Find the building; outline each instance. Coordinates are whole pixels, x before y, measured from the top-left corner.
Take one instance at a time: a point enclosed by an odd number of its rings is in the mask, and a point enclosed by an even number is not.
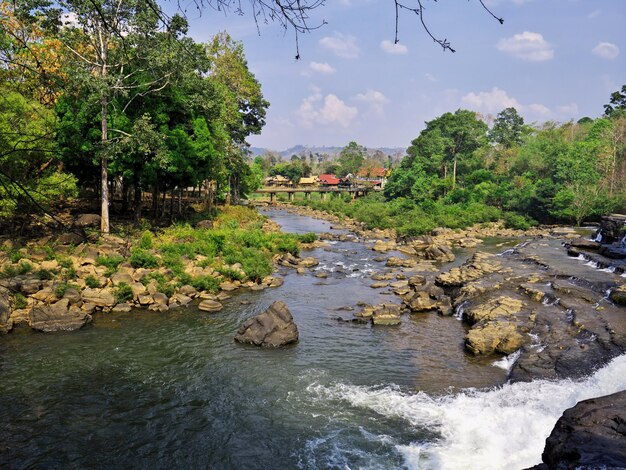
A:
[[[336,176],[333,174],[323,174],[318,177],[319,182],[322,186],[331,187],[336,187],[340,184],[340,179]]]
[[[300,186],[309,187],[315,186],[319,183],[318,178],[319,177],[313,176],[309,177],[304,177],[300,178],[298,185]]]

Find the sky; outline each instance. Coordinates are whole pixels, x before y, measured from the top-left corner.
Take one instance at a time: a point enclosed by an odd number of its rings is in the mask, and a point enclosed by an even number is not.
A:
[[[228,31],[233,38],[243,42],[249,67],[261,84],[264,96],[271,104],[262,134],[248,138],[251,146],[282,150],[297,144],[309,145],[346,146],[351,140],[368,147],[407,147],[425,126],[425,122],[460,108],[477,111],[488,119],[507,107],[515,107],[528,123],[576,120],[584,116],[599,117],[611,94],[626,83],[626,0],[484,0],[486,5],[505,21],[502,25],[485,11],[478,0],[421,1],[425,8],[424,18],[435,37],[448,39],[456,52],[445,51],[430,39],[415,15],[407,12],[400,15],[399,44],[394,45],[395,9],[392,0],[330,0],[312,13],[311,25],[327,22],[320,28],[299,37],[300,60],[295,60],[296,46],[294,33],[275,24],[261,24],[258,31],[246,0],[242,0],[244,16],[206,8],[200,14],[189,6],[190,35],[201,42],[220,31]]]

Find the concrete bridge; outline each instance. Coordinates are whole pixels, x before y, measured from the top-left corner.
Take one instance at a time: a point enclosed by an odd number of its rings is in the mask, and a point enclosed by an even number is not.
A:
[[[288,194],[288,202],[293,202],[295,193],[303,193],[306,199],[310,199],[312,193],[316,193],[320,194],[322,200],[326,200],[329,194],[335,194],[335,195],[347,193],[351,195],[353,199],[364,196],[370,192],[379,190],[371,187],[359,186],[353,186],[349,187],[298,187],[294,188],[282,187],[266,187],[256,190],[255,193],[260,194],[269,194],[270,199],[270,203],[273,203],[277,194]]]

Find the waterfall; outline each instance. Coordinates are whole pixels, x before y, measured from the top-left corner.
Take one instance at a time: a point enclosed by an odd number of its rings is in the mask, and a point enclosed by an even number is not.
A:
[[[591,239],[592,241],[601,243],[603,238],[602,234],[602,230],[600,227],[593,235]]]

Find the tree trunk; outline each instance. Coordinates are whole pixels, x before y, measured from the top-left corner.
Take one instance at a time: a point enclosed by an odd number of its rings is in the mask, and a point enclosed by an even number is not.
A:
[[[158,217],[158,195],[159,197],[158,185],[156,182],[153,187],[152,196],[152,210],[153,218],[155,221]]]
[[[455,189],[456,181],[457,164],[457,160],[456,156],[455,156],[453,164],[453,174],[452,189]]]
[[[105,146],[108,139],[107,105],[107,97],[103,94],[101,98],[101,138],[103,149],[101,160],[101,234],[108,234],[110,230],[109,219],[109,204],[108,181],[108,175],[106,150]]]
[[[140,219],[142,211],[142,194],[140,184],[136,183],[134,187],[134,218],[136,222]]]

